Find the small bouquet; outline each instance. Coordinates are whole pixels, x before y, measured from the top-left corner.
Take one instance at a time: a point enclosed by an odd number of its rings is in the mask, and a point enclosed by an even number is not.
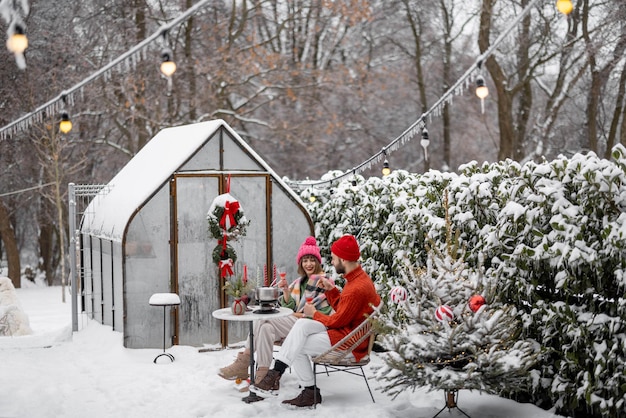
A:
[[[255,287],[253,283],[248,281],[243,282],[245,281],[240,277],[236,279],[231,281],[226,281],[225,285],[223,286],[223,290],[229,295],[237,299],[241,298],[251,292]]]

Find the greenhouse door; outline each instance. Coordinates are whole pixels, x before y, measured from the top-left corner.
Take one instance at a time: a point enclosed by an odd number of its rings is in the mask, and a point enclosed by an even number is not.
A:
[[[176,209],[176,253],[176,269],[178,292],[181,299],[178,322],[179,345],[201,346],[205,344],[219,344],[221,340],[221,324],[212,317],[212,311],[220,308],[220,289],[211,255],[215,242],[208,236],[206,214],[213,200],[219,193],[220,176],[176,176],[173,189]]]
[[[234,321],[219,321],[212,317],[212,312],[223,307],[229,301],[222,301],[221,283],[226,279],[220,277],[217,265],[213,260],[213,252],[218,245],[217,240],[210,235],[206,216],[214,200],[224,190],[219,188],[220,182],[225,183],[226,174],[188,175],[180,174],[175,176],[172,188],[176,220],[174,234],[176,247],[174,274],[177,282],[175,286],[181,299],[178,321],[178,344],[197,346],[208,344],[230,345],[245,341],[250,328],[247,323]],[[250,280],[258,277],[262,267],[269,264],[268,248],[271,237],[269,230],[270,221],[267,206],[267,196],[271,196],[269,177],[265,174],[242,174],[231,177],[231,192],[239,201],[245,209],[246,216],[251,222],[247,229],[247,235],[234,242],[230,243],[238,255],[234,268],[235,274],[240,274],[245,262],[250,270]]]

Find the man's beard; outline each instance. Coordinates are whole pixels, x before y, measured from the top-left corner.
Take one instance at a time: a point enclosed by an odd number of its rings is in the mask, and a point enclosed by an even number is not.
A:
[[[345,272],[345,267],[342,261],[338,261],[338,265],[336,267],[335,265],[335,270],[337,273],[338,274],[344,274]]]

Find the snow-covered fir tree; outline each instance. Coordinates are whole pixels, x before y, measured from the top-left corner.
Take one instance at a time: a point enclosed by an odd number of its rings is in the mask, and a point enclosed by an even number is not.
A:
[[[386,331],[379,339],[387,352],[383,353],[384,365],[376,369],[376,377],[383,382],[384,391],[394,396],[410,388],[422,387],[454,393],[461,389],[474,389],[497,394],[512,385],[528,384],[530,367],[535,363],[540,352],[540,345],[533,340],[520,338],[522,327],[516,306],[503,304],[498,297],[498,280],[495,276],[484,275],[481,269],[470,269],[463,260],[464,249],[459,248],[459,235],[453,233],[449,219],[446,215],[447,234],[445,244],[429,241],[426,268],[416,267],[406,262],[399,281],[388,290],[388,310],[381,318]]]

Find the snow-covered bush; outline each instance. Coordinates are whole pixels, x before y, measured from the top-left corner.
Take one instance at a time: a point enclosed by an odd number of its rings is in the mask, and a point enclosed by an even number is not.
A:
[[[611,161],[599,158],[593,153],[562,157],[550,162],[520,164],[509,160],[491,164],[470,163],[460,167],[458,174],[432,171],[420,175],[398,170],[383,179],[356,177],[356,188],[350,179],[334,183],[330,189],[306,190],[304,195],[315,193],[317,200],[308,207],[315,223],[318,240],[328,256],[330,244],[344,233],[357,233],[361,245],[363,265],[376,282],[382,297],[388,302],[388,291],[401,280],[403,259],[416,267],[425,267],[427,259],[426,241],[430,239],[443,244],[446,237],[444,194],[448,194],[450,220],[464,250],[463,259],[469,268],[477,268],[484,259],[485,274],[498,277],[501,301],[516,307],[524,330],[519,338],[530,338],[540,342],[549,354],[530,373],[535,385],[530,393],[516,393],[516,388],[510,388],[509,396],[521,396],[543,406],[555,405],[564,415],[626,416],[626,246],[626,147],[614,147]]]

